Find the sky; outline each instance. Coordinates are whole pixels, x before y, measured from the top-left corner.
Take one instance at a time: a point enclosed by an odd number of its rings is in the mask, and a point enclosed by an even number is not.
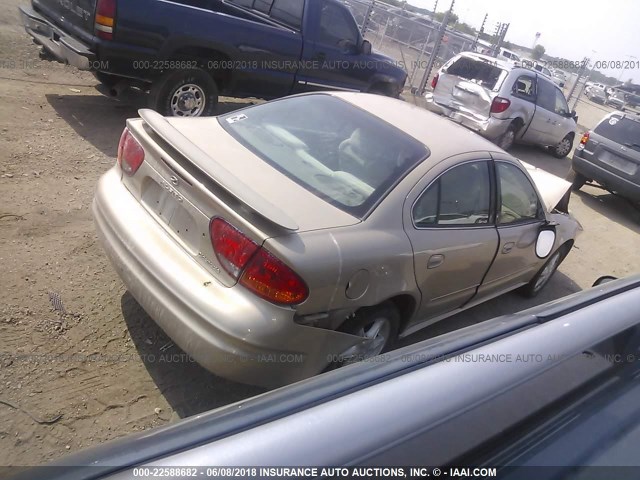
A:
[[[640,0],[584,0],[580,1],[570,0],[455,0],[454,11],[462,21],[478,30],[486,12],[488,19],[484,30],[492,34],[498,21],[511,24],[505,40],[519,45],[530,47],[534,44],[536,31],[541,33],[538,43],[544,46],[547,54],[557,57],[562,57],[572,61],[580,61],[586,56],[598,61],[626,61],[635,64],[633,69],[598,69],[603,73],[625,81],[631,77],[636,84],[640,82]],[[411,4],[433,11],[435,0],[407,0]],[[449,9],[452,0],[438,0],[437,12]]]

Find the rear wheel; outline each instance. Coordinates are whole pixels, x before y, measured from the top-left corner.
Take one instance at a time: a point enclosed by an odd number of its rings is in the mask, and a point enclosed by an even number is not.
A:
[[[514,145],[517,128],[516,124],[511,124],[508,128],[506,132],[498,139],[497,144],[499,147],[506,151],[510,149]]]
[[[218,88],[211,76],[202,69],[191,69],[183,71],[171,71],[166,73],[153,83],[150,93],[150,107],[165,116],[196,117],[214,115],[218,101]]]
[[[573,145],[573,135],[569,134],[563,138],[555,147],[552,147],[552,152],[555,157],[559,158],[563,158],[567,156],[570,152]]]
[[[339,360],[335,363],[334,367],[353,363],[374,357],[391,349],[397,337],[400,321],[400,316],[396,307],[390,302],[385,302],[377,306],[361,308],[339,328],[339,331],[362,337],[363,341],[342,353]]]

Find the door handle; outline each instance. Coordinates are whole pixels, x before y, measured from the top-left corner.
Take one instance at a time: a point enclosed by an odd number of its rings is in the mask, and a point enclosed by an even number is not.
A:
[[[427,264],[427,268],[430,269],[436,268],[443,264],[444,260],[445,260],[445,256],[441,254],[435,254],[430,257]]]
[[[513,242],[508,242],[503,246],[502,253],[504,254],[508,254],[512,250],[515,245],[515,243]]]

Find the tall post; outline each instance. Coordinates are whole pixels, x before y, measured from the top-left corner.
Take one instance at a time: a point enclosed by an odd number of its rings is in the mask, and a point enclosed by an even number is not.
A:
[[[484,27],[488,17],[488,13],[486,13],[483,20],[482,24],[477,34],[472,46],[472,50],[476,50],[480,35],[484,32]]]
[[[444,36],[446,32],[446,28],[450,17],[452,13],[455,2],[455,0],[452,0],[449,10],[444,15],[443,21],[439,29],[429,61],[418,88],[418,94],[423,95],[426,89],[426,85],[436,60]]]
[[[568,103],[571,99],[580,81],[580,78],[590,60],[586,57],[585,57],[579,70],[578,69],[576,80],[570,91],[570,92],[567,98]]]
[[[371,0],[371,2],[368,7],[365,15],[363,23],[361,27],[361,32],[363,37],[364,37],[368,30],[370,26],[372,14],[374,9],[376,5],[376,0]]]

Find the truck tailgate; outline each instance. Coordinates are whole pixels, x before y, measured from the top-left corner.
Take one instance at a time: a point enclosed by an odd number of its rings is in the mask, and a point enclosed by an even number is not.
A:
[[[34,9],[42,14],[54,23],[66,31],[77,34],[86,40],[93,35],[94,27],[94,20],[97,0],[34,0],[32,2]]]

